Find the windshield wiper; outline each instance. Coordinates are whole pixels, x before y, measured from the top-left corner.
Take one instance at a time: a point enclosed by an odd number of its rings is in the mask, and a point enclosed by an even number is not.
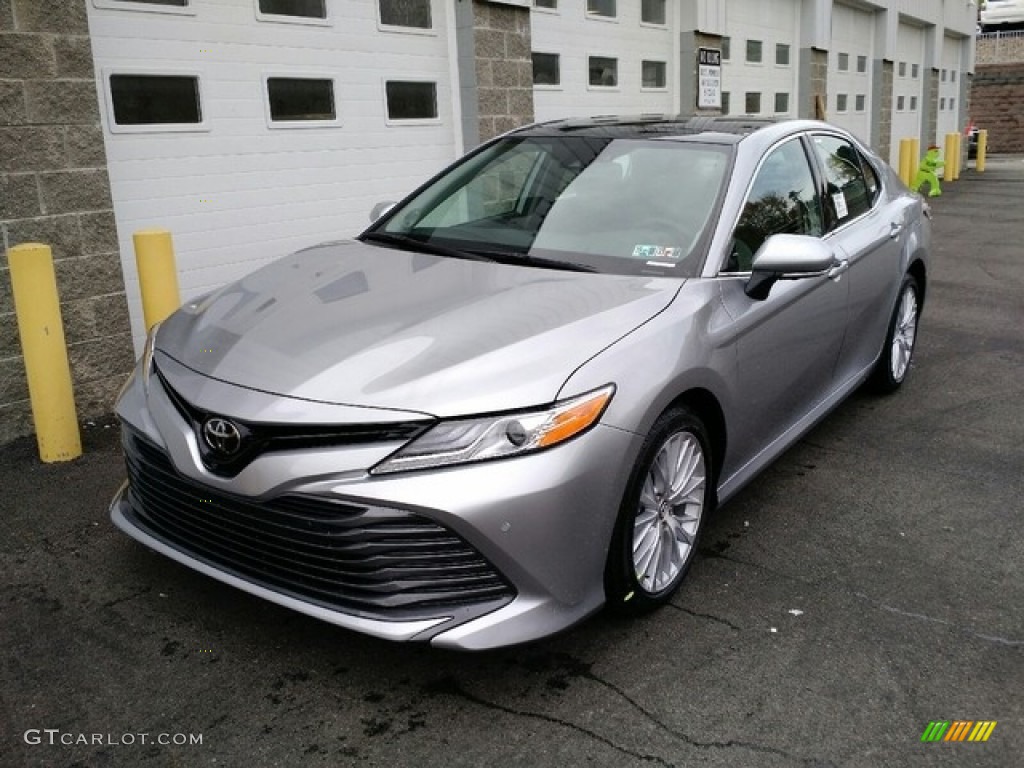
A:
[[[471,260],[493,262],[498,259],[484,253],[470,251],[453,248],[399,233],[375,232],[370,232],[359,237],[361,241],[395,246],[401,249],[441,256]]]
[[[478,251],[499,262],[540,268],[566,271],[594,273],[599,271],[594,267],[585,264],[507,251]]]

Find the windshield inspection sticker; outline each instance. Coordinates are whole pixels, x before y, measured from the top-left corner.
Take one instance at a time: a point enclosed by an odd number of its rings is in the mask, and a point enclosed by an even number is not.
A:
[[[832,196],[837,216],[840,219],[845,218],[848,214],[848,208],[846,203],[844,194],[841,192],[836,192]]]
[[[644,259],[650,264],[657,262],[659,266],[675,266],[675,262],[682,258],[684,254],[682,248],[639,244],[634,247],[633,258]]]

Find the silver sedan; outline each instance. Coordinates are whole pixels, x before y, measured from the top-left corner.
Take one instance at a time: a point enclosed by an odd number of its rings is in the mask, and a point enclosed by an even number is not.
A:
[[[358,239],[325,244],[291,255],[186,306],[151,331],[144,354],[118,402],[129,478],[112,503],[112,518],[129,536],[190,567],[269,600],[344,627],[389,639],[426,641],[449,648],[482,649],[529,641],[565,629],[606,605],[623,612],[644,612],[669,600],[687,573],[709,515],[861,384],[896,391],[909,373],[926,286],[930,211],[873,152],[847,133],[823,122],[645,118],[562,121],[523,128],[487,143],[384,212]]]

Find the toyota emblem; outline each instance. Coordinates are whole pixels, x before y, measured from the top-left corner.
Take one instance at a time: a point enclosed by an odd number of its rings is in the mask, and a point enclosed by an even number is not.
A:
[[[206,420],[202,427],[203,439],[210,449],[222,456],[231,456],[238,452],[242,443],[242,436],[237,426],[230,421],[219,417],[213,417]]]

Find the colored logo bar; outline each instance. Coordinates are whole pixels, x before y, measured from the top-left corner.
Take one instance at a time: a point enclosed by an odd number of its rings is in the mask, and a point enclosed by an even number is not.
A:
[[[998,721],[930,721],[921,736],[921,742],[936,742],[940,741],[955,742],[983,742],[988,740]]]

